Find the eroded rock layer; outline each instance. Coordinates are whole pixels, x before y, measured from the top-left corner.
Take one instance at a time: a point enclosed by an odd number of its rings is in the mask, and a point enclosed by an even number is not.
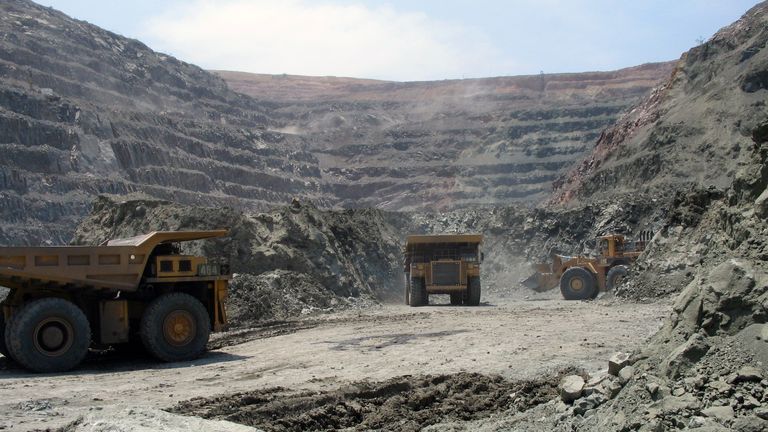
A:
[[[328,192],[343,206],[374,206],[395,210],[448,209],[472,206],[541,201],[551,193],[553,181],[591,150],[599,134],[673,69],[671,63],[645,65],[614,72],[548,75],[404,83],[336,78],[260,75],[230,72],[218,72],[236,91],[277,102],[272,115],[283,124],[281,131],[304,137],[318,158]]]
[[[269,107],[229,90],[223,80],[197,67],[153,51],[136,40],[127,39],[26,0],[11,0],[0,3],[0,186],[0,243],[67,243],[78,220],[88,212],[93,197],[99,193],[125,194],[131,192],[192,204],[221,205],[258,208],[277,202],[287,203],[292,196],[310,196],[323,202],[317,159],[295,137],[270,131]]]

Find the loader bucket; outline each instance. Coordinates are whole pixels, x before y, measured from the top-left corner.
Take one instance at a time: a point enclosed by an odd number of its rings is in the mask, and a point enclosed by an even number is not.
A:
[[[542,292],[550,289],[556,286],[559,281],[558,277],[552,272],[552,265],[543,263],[534,265],[535,273],[520,282],[524,286],[538,292]]]

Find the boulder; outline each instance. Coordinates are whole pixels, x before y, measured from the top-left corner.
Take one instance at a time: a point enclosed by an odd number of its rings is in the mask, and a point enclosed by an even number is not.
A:
[[[761,195],[756,199],[755,204],[755,213],[759,216],[764,218],[768,216],[768,188],[763,191]]]
[[[715,391],[720,394],[728,394],[732,390],[732,386],[726,382],[721,380],[714,380],[707,384],[707,387]]]
[[[722,422],[733,419],[735,416],[735,412],[731,406],[713,406],[702,410],[702,413],[704,416],[712,418]]]
[[[575,375],[568,375],[562,379],[559,387],[561,398],[565,403],[570,403],[581,397],[585,385],[585,381],[581,376]]]
[[[744,416],[736,419],[731,426],[733,430],[741,432],[765,432],[768,428],[768,421],[765,420],[756,416]]]
[[[635,372],[635,368],[632,366],[626,366],[620,370],[618,375],[619,381],[622,385],[623,385],[630,381],[633,377]]]
[[[728,381],[730,384],[734,384],[742,382],[760,382],[763,378],[763,374],[761,370],[752,366],[745,366],[740,368],[737,372],[729,377]]]
[[[613,380],[606,383],[604,389],[605,387],[606,396],[607,396],[611,399],[615,398],[619,393],[623,387],[619,384],[618,380]]]
[[[768,420],[768,408],[761,407],[754,410],[754,413],[756,416],[765,420]]]
[[[629,360],[630,356],[626,353],[618,352],[611,356],[609,362],[608,373],[615,376],[618,376],[620,370],[629,364]]]
[[[573,415],[584,415],[588,411],[595,408],[599,405],[598,401],[591,396],[587,397],[581,398],[574,402]]]
[[[679,377],[705,355],[708,351],[710,347],[705,337],[699,333],[695,333],[688,340],[676,348],[668,355],[663,364],[663,368],[666,375],[670,378],[675,379]]]

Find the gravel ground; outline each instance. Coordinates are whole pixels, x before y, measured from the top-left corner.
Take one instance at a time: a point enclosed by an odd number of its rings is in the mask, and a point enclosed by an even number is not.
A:
[[[492,299],[475,308],[436,305],[417,309],[396,305],[362,311],[351,311],[265,326],[218,337],[219,348],[196,361],[161,365],[142,357],[121,358],[116,354],[92,358],[76,371],[57,375],[33,375],[0,361],[0,427],[21,431],[62,427],[86,415],[90,423],[99,418],[98,410],[170,408],[189,399],[280,387],[294,391],[333,392],[345,385],[365,380],[384,381],[407,375],[417,376],[477,373],[516,381],[536,379],[569,368],[594,372],[606,367],[606,358],[615,351],[629,351],[637,348],[660,327],[669,310],[667,303],[622,303],[607,299],[590,302],[567,302],[557,299],[554,292],[549,299],[542,297],[528,301],[508,301]]]

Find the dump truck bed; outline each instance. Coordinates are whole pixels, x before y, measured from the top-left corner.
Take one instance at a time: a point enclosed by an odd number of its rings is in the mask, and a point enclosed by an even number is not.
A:
[[[479,234],[474,234],[456,235],[446,234],[444,235],[415,235],[407,236],[406,241],[406,247],[411,245],[428,244],[453,243],[464,243],[477,244],[482,243],[483,236]]]
[[[110,241],[100,246],[20,247],[0,247],[0,286],[15,288],[35,286],[43,287],[50,286],[119,291],[134,291],[138,289],[149,259],[155,247],[161,244],[207,239],[226,235],[226,230],[210,231],[158,232],[131,238]]]

